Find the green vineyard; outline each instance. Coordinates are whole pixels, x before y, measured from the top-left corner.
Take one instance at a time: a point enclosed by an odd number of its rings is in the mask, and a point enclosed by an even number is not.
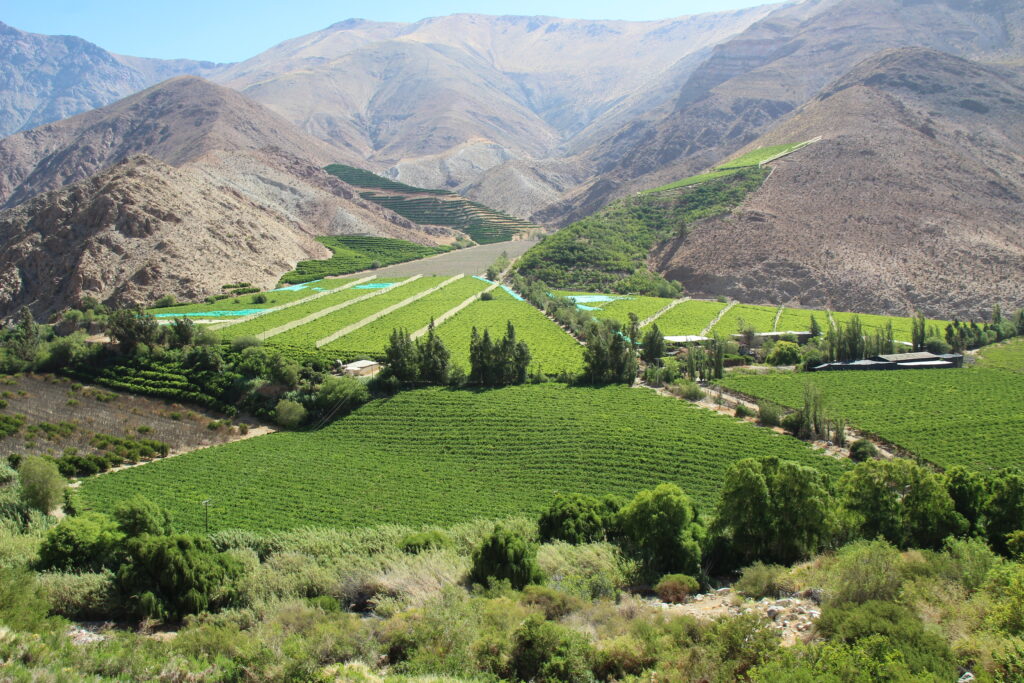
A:
[[[370,188],[396,192],[441,195],[450,195],[455,194],[447,190],[438,190],[415,187],[383,177],[366,170],[341,164],[332,164],[325,168],[326,172],[355,187],[362,188]]]
[[[294,270],[282,276],[281,282],[294,284],[306,282],[334,275],[341,275],[383,266],[410,261],[447,252],[450,248],[425,246],[402,240],[368,236],[329,236],[315,238],[333,252],[332,258],[324,260],[313,260],[299,262]]]
[[[558,492],[630,495],[663,482],[679,483],[706,512],[715,504],[726,467],[739,458],[773,456],[792,459],[835,475],[846,465],[813,451],[801,442],[649,392],[618,386],[596,389],[547,384],[484,391],[433,389],[404,392],[390,399],[372,403],[317,432],[284,432],[219,446],[84,481],[79,492],[85,509],[107,510],[136,492],[171,510],[180,529],[197,530],[204,528],[202,500],[210,500],[210,528],[287,529],[309,526],[351,527],[387,524],[450,524],[473,519],[538,514]]]
[[[727,376],[720,384],[753,397],[764,398],[795,408],[803,404],[804,385],[811,383],[820,390],[830,410],[855,426],[901,447],[941,467],[961,464],[980,471],[992,472],[1008,466],[1024,472],[1024,410],[1024,374],[990,369],[874,371],[779,374],[757,376]]]

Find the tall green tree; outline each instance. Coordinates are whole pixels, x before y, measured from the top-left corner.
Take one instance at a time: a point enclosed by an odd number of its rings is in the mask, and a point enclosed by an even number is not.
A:
[[[494,581],[508,580],[513,589],[520,590],[526,585],[540,583],[544,580],[536,560],[537,547],[523,537],[500,525],[494,530],[473,553],[469,578],[472,583],[488,586]]]
[[[705,533],[704,527],[690,498],[675,484],[662,484],[653,489],[641,491],[618,512],[617,519],[617,540],[627,553],[640,561],[647,577],[652,580],[669,573],[698,574],[700,568],[701,546]]]
[[[985,478],[961,465],[955,465],[946,470],[943,476],[945,486],[954,504],[954,508],[965,520],[967,524],[967,533],[973,536],[984,531],[984,522],[983,517],[987,494]]]
[[[418,380],[431,384],[442,385],[448,383],[450,356],[449,352],[435,332],[433,319],[431,319],[426,335],[417,341],[418,371]]]
[[[908,460],[896,459],[890,461],[872,460],[860,464],[842,476],[839,485],[842,510],[853,531],[862,537],[872,539],[880,536],[898,547],[939,548],[946,537],[963,535],[967,530],[967,522],[955,509],[953,501],[939,476]]]
[[[385,362],[390,373],[401,382],[408,383],[416,381],[419,369],[418,349],[412,341],[407,331],[403,329],[394,329],[391,333],[388,345],[385,350]]]
[[[656,323],[654,323],[643,336],[641,357],[647,365],[661,364],[661,358],[666,354],[666,346],[664,337]]]
[[[989,491],[984,508],[986,534],[990,545],[997,552],[1008,556],[1007,538],[1010,533],[1024,529],[1024,476],[1008,470],[1004,470],[990,480]]]
[[[745,565],[760,561],[767,563],[791,564],[818,551],[828,540],[832,527],[832,499],[819,472],[793,462],[771,457],[760,459],[747,458],[736,462],[727,471],[713,530],[729,538],[736,554]]]
[[[159,332],[159,326],[157,320],[140,308],[117,309],[108,316],[108,328],[110,336],[119,343],[125,352],[130,353],[141,344],[151,344],[157,339]]]
[[[586,346],[584,350],[585,376],[591,384],[624,383],[631,384],[635,379],[638,368],[636,352],[631,342],[627,341],[617,324],[608,320],[589,322],[586,329]]]
[[[30,455],[23,458],[19,468],[19,477],[21,484],[21,498],[26,505],[45,514],[49,514],[61,504],[67,482],[60,473],[54,458],[47,456],[38,456]]]

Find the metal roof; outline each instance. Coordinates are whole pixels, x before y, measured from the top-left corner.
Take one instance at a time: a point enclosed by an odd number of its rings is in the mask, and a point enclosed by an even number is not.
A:
[[[885,361],[892,362],[918,361],[935,360],[939,358],[937,355],[929,352],[913,352],[909,353],[887,354],[875,357]]]

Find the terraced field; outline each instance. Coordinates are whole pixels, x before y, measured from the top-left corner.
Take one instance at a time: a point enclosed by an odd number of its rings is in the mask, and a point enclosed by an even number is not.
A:
[[[472,328],[476,327],[481,335],[485,329],[489,329],[492,336],[503,336],[510,319],[516,330],[517,337],[527,343],[532,357],[532,367],[550,375],[558,374],[563,371],[575,373],[583,370],[582,346],[573,338],[529,303],[517,300],[500,288],[494,291],[494,300],[475,302],[439,327],[437,333],[450,352],[452,361],[469,370],[469,345]]]
[[[264,310],[307,297],[318,292],[337,288],[353,280],[353,278],[331,278],[312,281],[271,290],[261,294],[267,298],[265,302],[256,303],[260,294],[249,294],[220,300],[213,303],[201,303],[148,309],[149,313],[159,317],[175,317],[179,316],[196,317],[213,312],[226,312],[242,314],[246,311]],[[213,317],[234,317],[232,316],[209,316]]]
[[[80,490],[82,505],[91,510],[108,510],[130,494],[138,492],[172,511],[177,528],[196,531],[203,529],[202,500],[211,500],[210,528],[289,529],[306,526],[354,527],[387,524],[449,524],[474,519],[539,514],[558,492],[629,495],[666,481],[680,484],[706,512],[715,505],[726,466],[740,458],[774,455],[814,466],[834,476],[845,464],[817,453],[799,441],[647,391],[617,386],[596,389],[544,384],[485,391],[434,389],[405,392],[387,400],[377,401],[317,432],[284,432],[207,449],[85,481]]]
[[[725,387],[792,407],[801,406],[805,383],[811,383],[817,386],[835,412],[857,427],[896,444],[941,467],[962,464],[977,470],[989,472],[1008,467],[1024,471],[1024,374],[998,369],[977,368],[947,370],[869,371],[784,374],[757,376],[728,376],[720,382]]]
[[[738,333],[742,324],[751,326],[758,332],[771,332],[773,328],[777,307],[739,304],[732,307],[716,324],[712,331],[726,336]]]
[[[656,321],[661,332],[668,336],[691,335],[699,335],[704,328],[712,321],[727,304],[722,302],[701,300],[688,300],[676,306],[661,317]]]
[[[370,188],[396,192],[427,194],[442,196],[455,194],[451,191],[440,189],[429,189],[415,187],[377,175],[367,170],[340,164],[332,164],[325,168],[326,172],[355,187],[364,188]]]
[[[641,296],[606,295],[611,301],[596,300],[593,298],[605,296],[581,292],[555,291],[555,295],[571,297],[577,300],[577,305],[584,309],[590,311],[596,318],[616,320],[625,326],[629,323],[629,313],[635,313],[641,321],[653,315],[670,304],[674,300],[666,298]]]
[[[798,143],[763,147],[717,166],[709,172],[688,177],[644,192],[646,193],[655,193],[684,188],[710,180],[731,175],[741,169],[759,165],[775,157],[795,151],[811,142],[807,141]]]
[[[810,319],[813,314],[819,326],[823,330],[827,328],[829,324],[829,319],[828,312],[824,311],[790,308],[784,308],[778,324],[778,331],[792,331],[797,332],[810,330]]]
[[[284,348],[313,349],[317,341],[347,326],[358,322],[408,298],[437,286],[449,278],[438,276],[420,278],[385,291],[378,295],[351,305],[305,324],[291,329],[268,339],[267,343],[272,346]]]
[[[371,293],[376,290],[356,285],[356,286],[329,294],[308,302],[296,305],[280,311],[269,312],[252,319],[227,326],[217,330],[223,339],[233,339],[244,336],[257,335],[323,310],[327,308]],[[400,279],[372,280],[366,284],[375,286],[403,281],[407,278]]]
[[[333,254],[331,258],[324,260],[313,260],[299,262],[294,270],[282,276],[281,283],[301,283],[329,276],[341,275],[383,266],[425,258],[450,251],[450,247],[436,247],[426,246],[402,240],[368,236],[328,236],[315,238],[329,248]]]
[[[345,357],[365,356],[370,357],[382,357],[387,346],[391,332],[395,329],[404,329],[411,334],[428,325],[431,320],[439,317],[471,297],[480,294],[489,284],[474,277],[464,277],[435,292],[376,321],[337,339],[322,348]]]
[[[1019,373],[1024,373],[1024,338],[1017,338],[980,349],[977,355],[979,367]]]

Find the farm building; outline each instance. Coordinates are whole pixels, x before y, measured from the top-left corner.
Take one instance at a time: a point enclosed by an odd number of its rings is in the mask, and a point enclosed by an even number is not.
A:
[[[928,352],[915,352],[911,353],[887,354],[867,359],[852,361],[827,363],[814,367],[813,371],[883,370],[934,369],[958,368],[962,366],[963,356],[959,354],[945,354],[939,355]]]
[[[341,368],[344,374],[350,376],[369,376],[377,373],[381,368],[380,363],[370,360],[360,360],[343,365]]]
[[[696,343],[701,343],[711,341],[711,338],[705,336],[695,335],[677,335],[673,336],[665,336],[664,340],[667,344],[674,345],[678,345]]]

